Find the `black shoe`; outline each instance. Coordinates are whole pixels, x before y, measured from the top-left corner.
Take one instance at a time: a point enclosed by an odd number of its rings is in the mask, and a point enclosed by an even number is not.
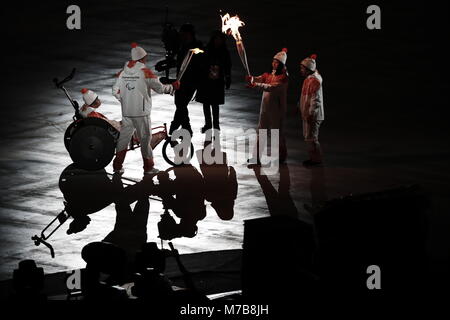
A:
[[[180,126],[176,123],[172,121],[169,129],[168,135],[172,135],[174,131],[178,129],[179,127]]]
[[[170,138],[169,143],[172,148],[174,148],[178,145],[178,141],[174,140],[176,141],[172,141]]]
[[[206,133],[210,128],[211,130],[211,126],[206,125],[201,128],[201,132],[202,134]]]
[[[251,158],[247,160],[247,167],[250,169],[261,166],[261,163],[259,159],[258,159]]]
[[[303,161],[303,166],[308,167],[319,167],[323,165],[323,164],[324,163],[315,161],[309,160],[305,160],[307,161]]]
[[[179,129],[179,126],[177,127],[176,128],[171,126],[168,134],[170,136],[177,130]],[[181,127],[181,129],[183,129],[187,130],[191,137],[193,136],[193,132],[191,127],[190,126],[186,128],[185,127]]]

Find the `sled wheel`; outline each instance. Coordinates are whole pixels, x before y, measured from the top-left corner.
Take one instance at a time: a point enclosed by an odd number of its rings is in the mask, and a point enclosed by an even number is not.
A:
[[[66,149],[69,153],[70,147],[70,145],[73,134],[74,134],[80,125],[81,122],[79,121],[73,121],[66,130],[64,136],[64,144],[66,148]]]
[[[102,169],[110,163],[115,153],[115,141],[113,136],[105,129],[101,127],[92,125],[87,125],[79,129],[73,136],[69,149],[69,153],[76,166],[83,169],[92,171]]]

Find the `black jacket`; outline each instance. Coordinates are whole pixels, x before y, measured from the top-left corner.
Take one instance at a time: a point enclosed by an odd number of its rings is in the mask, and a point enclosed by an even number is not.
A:
[[[203,57],[200,83],[196,99],[198,102],[212,104],[224,104],[224,100],[225,92],[224,92],[226,81],[230,79],[231,69],[231,61],[229,52],[226,48],[224,49],[217,50],[213,48],[208,48]]]

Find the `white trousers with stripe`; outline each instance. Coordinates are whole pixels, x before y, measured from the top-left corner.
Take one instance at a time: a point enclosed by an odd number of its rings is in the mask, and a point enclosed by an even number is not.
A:
[[[116,151],[119,152],[127,149],[134,132],[135,131],[138,138],[140,142],[141,148],[142,157],[145,159],[153,158],[153,154],[150,142],[151,142],[151,123],[150,116],[143,116],[141,117],[122,117],[122,124],[119,139],[117,144]]]

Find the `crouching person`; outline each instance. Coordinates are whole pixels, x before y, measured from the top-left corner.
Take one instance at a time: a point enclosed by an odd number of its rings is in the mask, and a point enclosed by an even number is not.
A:
[[[116,156],[113,162],[113,168],[115,173],[123,173],[123,164],[126,154],[128,144],[135,130],[141,145],[141,150],[144,166],[144,174],[152,174],[158,171],[154,167],[153,155],[151,145],[151,116],[150,118],[152,104],[151,97],[151,90],[161,93],[171,94],[179,88],[180,82],[176,80],[173,84],[163,85],[159,80],[145,64],[147,61],[147,54],[145,50],[133,42],[131,53],[131,60],[126,63],[123,69],[118,75],[116,82],[113,87],[113,95],[121,102],[122,114],[122,126],[120,135],[116,150]]]

